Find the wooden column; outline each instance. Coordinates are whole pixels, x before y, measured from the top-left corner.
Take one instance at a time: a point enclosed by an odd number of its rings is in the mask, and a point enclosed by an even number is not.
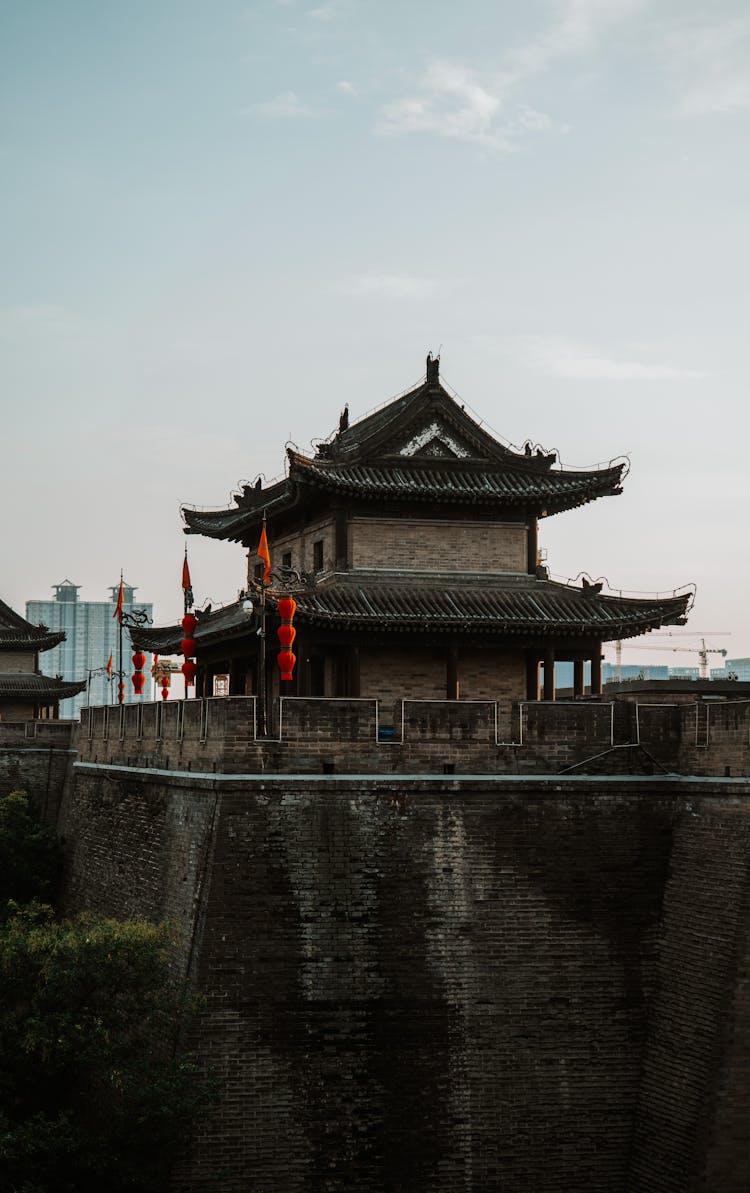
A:
[[[544,662],[544,688],[543,697],[545,701],[554,701],[555,697],[555,684],[554,675],[555,653],[554,648],[549,648],[545,651]]]
[[[229,696],[243,694],[238,691],[238,673],[237,662],[235,658],[230,658],[228,664],[229,686]]]
[[[584,695],[584,660],[575,659],[574,662],[573,694],[575,699],[581,699]]]
[[[360,693],[360,657],[358,645],[353,645],[349,647],[348,660],[348,667],[349,671],[348,686],[348,695],[353,698],[359,697]]]
[[[446,698],[450,700],[459,700],[458,660],[458,651],[456,643],[450,643],[447,648],[446,653]]]
[[[540,697],[540,668],[539,661],[533,653],[528,652],[526,659],[526,687],[527,691],[526,698],[530,701],[538,701]]]
[[[527,572],[533,575],[536,573],[538,550],[538,521],[536,516],[532,516],[529,521],[527,528]]]
[[[591,696],[601,696],[602,692],[602,667],[601,644],[597,644],[597,647],[591,659]]]
[[[346,698],[349,694],[349,660],[348,653],[343,648],[334,652],[333,659],[334,691],[336,696],[340,698]]]

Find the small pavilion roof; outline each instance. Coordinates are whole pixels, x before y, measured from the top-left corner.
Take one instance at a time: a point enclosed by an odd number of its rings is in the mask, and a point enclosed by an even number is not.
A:
[[[17,699],[38,702],[46,699],[52,702],[72,697],[83,691],[86,686],[86,681],[69,681],[36,673],[0,673],[0,699],[10,697]]]
[[[21,650],[46,651],[56,646],[65,639],[65,631],[52,632],[45,625],[35,625],[29,622],[0,599],[0,650]]]

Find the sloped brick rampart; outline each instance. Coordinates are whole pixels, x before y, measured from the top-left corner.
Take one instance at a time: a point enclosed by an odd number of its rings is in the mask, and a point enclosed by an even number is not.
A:
[[[739,1193],[749,1179],[744,1118],[748,1089],[747,877],[750,858],[750,782],[662,778],[318,777],[167,774],[80,763],[63,807],[62,827],[69,844],[69,907],[171,920],[180,943],[178,961],[208,999],[197,1043],[221,1080],[222,1102],[215,1116],[203,1124],[174,1186],[186,1193],[352,1193],[578,1193],[688,1193],[700,1189]]]

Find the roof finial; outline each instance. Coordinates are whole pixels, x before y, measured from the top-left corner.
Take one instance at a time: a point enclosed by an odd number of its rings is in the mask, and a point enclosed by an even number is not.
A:
[[[349,408],[347,403],[340,415],[339,424],[339,434],[340,434],[347,430],[349,426]]]
[[[426,364],[426,379],[427,383],[439,381],[439,366],[440,358],[439,354],[433,358],[431,350],[427,355]]]

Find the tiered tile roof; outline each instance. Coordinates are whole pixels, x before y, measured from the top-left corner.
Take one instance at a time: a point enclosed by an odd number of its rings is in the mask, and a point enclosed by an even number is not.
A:
[[[344,418],[338,432],[320,445],[313,457],[288,449],[288,477],[267,487],[247,485],[235,498],[235,508],[205,511],[182,507],[187,532],[253,545],[265,509],[273,520],[308,501],[311,491],[352,498],[494,509],[498,514],[515,508],[546,516],[619,492],[627,464],[624,459],[599,469],[568,470],[555,466],[557,455],[528,447],[521,453],[504,446],[475,421],[443,387],[434,371],[424,384],[349,427]]]

